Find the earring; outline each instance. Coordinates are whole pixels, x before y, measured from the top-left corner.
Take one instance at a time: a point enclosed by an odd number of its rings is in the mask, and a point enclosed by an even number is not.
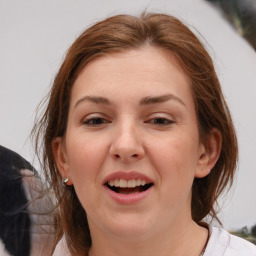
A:
[[[63,185],[67,185],[67,183],[69,180],[69,178],[67,176],[66,178],[62,180]]]

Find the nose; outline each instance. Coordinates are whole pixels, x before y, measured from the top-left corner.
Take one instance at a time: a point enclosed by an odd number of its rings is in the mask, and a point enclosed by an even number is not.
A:
[[[117,128],[113,136],[113,140],[110,149],[110,153],[111,157],[115,160],[118,160],[126,162],[131,162],[139,160],[145,155],[145,153],[142,141],[142,137],[139,133],[138,129],[136,129],[136,125],[128,124],[126,123]]]

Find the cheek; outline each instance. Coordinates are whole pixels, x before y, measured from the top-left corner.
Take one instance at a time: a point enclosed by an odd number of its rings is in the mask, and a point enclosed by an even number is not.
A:
[[[96,182],[98,177],[99,171],[104,161],[106,155],[105,148],[102,143],[97,143],[92,139],[87,139],[82,136],[76,136],[73,140],[71,136],[67,143],[68,153],[67,151],[69,170],[70,168],[70,174],[74,184],[74,186],[78,186],[78,185],[82,186],[86,189],[83,184],[89,184],[87,187]]]
[[[149,148],[151,148],[151,156],[150,158],[154,160],[155,164],[161,165],[166,167],[163,169],[172,169],[178,171],[178,170],[182,171],[186,166],[189,170],[194,168],[197,161],[197,150],[198,152],[197,142],[191,137],[182,136],[178,134],[174,134],[173,136],[168,137],[163,140],[154,141],[154,145],[150,145]]]
[[[93,136],[91,133],[90,136],[85,136],[84,132],[79,132],[79,134],[75,133],[69,133],[66,142],[67,154],[68,158],[68,162],[70,173],[76,193],[83,207],[87,211],[99,207],[100,203],[100,195],[96,192],[100,190],[102,185],[100,181],[101,173],[108,154],[108,142],[105,137],[101,136]]]
[[[159,141],[157,144],[158,146],[154,148],[154,152],[151,151],[151,156],[152,162],[156,169],[158,173],[159,178],[162,188],[173,193],[182,193],[182,191],[190,190],[193,182],[194,177],[194,173],[196,169],[197,157],[197,148],[190,136],[190,140],[184,136],[177,135],[167,140],[163,141]]]
[[[95,196],[95,191],[99,188],[96,186],[100,185],[97,182],[100,168],[101,164],[100,151],[99,153],[100,148],[94,146],[89,143],[83,143],[83,141],[73,141],[69,146],[69,161],[70,175],[72,179],[74,188],[79,199],[84,209],[86,210],[91,207],[90,205],[97,207],[98,203],[98,199]]]

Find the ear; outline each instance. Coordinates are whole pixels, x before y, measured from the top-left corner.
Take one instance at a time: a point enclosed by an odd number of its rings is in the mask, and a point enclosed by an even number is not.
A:
[[[64,180],[67,178],[69,179],[66,185],[71,185],[73,184],[70,173],[70,169],[68,164],[64,141],[62,137],[56,137],[52,142],[52,148],[54,156],[55,162],[57,166],[59,172],[62,177],[62,180]]]
[[[215,128],[213,128],[209,134],[206,137],[203,142],[201,142],[199,150],[199,155],[197,167],[195,174],[195,177],[200,178],[202,178],[208,175],[211,171],[211,170],[215,165],[219,158],[221,150],[222,144],[222,136],[219,130]]]

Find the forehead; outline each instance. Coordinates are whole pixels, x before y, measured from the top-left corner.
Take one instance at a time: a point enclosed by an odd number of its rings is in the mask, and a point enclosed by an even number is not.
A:
[[[88,95],[106,96],[114,99],[123,95],[127,98],[130,96],[134,97],[137,95],[138,97],[151,95],[171,93],[183,97],[192,97],[191,91],[190,80],[181,67],[177,60],[172,53],[150,46],[146,46],[138,49],[128,50],[120,53],[116,53],[103,56],[89,62],[79,74],[72,88],[71,105],[80,97]]]

